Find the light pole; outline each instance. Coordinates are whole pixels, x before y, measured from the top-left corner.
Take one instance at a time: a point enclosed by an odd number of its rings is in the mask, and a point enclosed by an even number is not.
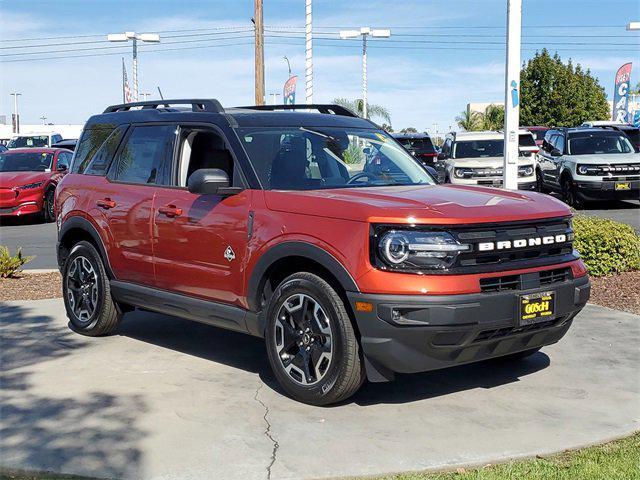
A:
[[[362,48],[362,67],[363,71],[362,84],[363,118],[368,118],[367,105],[367,39],[370,35],[375,38],[386,38],[390,37],[390,29],[372,29],[369,27],[361,27],[361,30],[348,30],[339,32],[339,39],[352,39],[361,36],[363,41]]]
[[[43,116],[39,117],[42,121],[42,125],[46,125],[46,119],[47,119],[46,115],[41,115]]]
[[[292,77],[291,76],[292,71],[291,69],[290,62],[287,56],[286,55],[282,58],[286,61],[288,68],[288,78]]]
[[[111,34],[107,35],[107,40],[111,42],[125,42],[132,41],[133,51],[133,66],[132,70],[133,84],[133,95],[134,101],[139,101],[138,90],[137,54],[137,42],[140,41],[150,43],[160,43],[160,36],[157,34],[137,34],[134,32],[125,32],[121,34]]]
[[[626,29],[629,31],[638,30],[640,30],[640,21],[635,21],[637,22],[631,22],[627,25]]]
[[[278,93],[272,93],[270,94],[272,97],[272,103],[273,105],[277,105],[277,97],[281,95]]]
[[[312,0],[306,0],[305,3],[305,76],[305,90],[306,104],[313,104],[313,74],[312,45]]]
[[[142,93],[140,94],[141,96],[143,101],[147,101],[150,96],[151,96],[151,93]]]
[[[20,127],[18,109],[18,97],[22,95],[23,94],[15,92],[10,94],[10,95],[14,97],[14,112],[12,121],[13,127],[13,133],[20,133]]]
[[[522,0],[507,0],[507,32],[505,86],[505,108],[504,131],[503,188],[514,190],[518,189],[518,171],[519,119],[520,85],[520,60],[521,38],[521,14]]]

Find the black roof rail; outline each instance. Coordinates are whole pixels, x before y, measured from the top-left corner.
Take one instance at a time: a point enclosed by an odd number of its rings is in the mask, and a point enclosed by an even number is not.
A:
[[[155,109],[161,106],[168,108],[168,107],[178,105],[190,105],[193,112],[201,112],[224,113],[225,111],[220,102],[215,99],[169,99],[165,100],[159,100],[136,102],[113,105],[106,108],[103,113],[108,113],[128,111],[132,108],[137,107],[142,107],[142,109]]]
[[[287,105],[264,105],[246,106],[234,107],[241,109],[247,109],[268,111],[285,110],[316,110],[320,113],[325,114],[331,114],[358,118],[357,114],[345,107],[334,104],[289,104]]]

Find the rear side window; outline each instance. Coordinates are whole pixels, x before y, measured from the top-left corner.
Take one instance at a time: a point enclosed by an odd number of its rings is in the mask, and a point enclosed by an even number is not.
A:
[[[114,130],[94,155],[83,173],[90,175],[98,175],[102,176],[106,173],[127,128],[126,126],[121,126]]]
[[[75,150],[74,155],[73,164],[71,172],[83,174],[96,152],[114,130],[116,125],[100,124],[85,128]]]
[[[124,183],[153,184],[163,185],[168,184],[167,174],[172,157],[176,126],[168,125],[136,126],[125,141],[109,171],[109,179]]]

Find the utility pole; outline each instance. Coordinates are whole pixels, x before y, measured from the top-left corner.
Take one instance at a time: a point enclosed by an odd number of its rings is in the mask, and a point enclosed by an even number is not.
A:
[[[14,133],[20,133],[20,125],[18,109],[18,97],[22,95],[23,94],[15,92],[10,94],[10,95],[14,97],[14,112],[12,120],[13,132]]]
[[[157,34],[137,34],[134,32],[125,32],[121,34],[111,34],[107,35],[107,40],[111,42],[127,42],[131,39],[133,48],[132,55],[133,65],[132,70],[133,92],[133,101],[139,101],[138,88],[138,71],[137,48],[137,43],[139,39],[141,42],[160,43],[160,36]]]
[[[339,39],[353,39],[362,36],[362,84],[363,118],[368,118],[367,105],[368,100],[367,99],[368,90],[367,83],[367,38],[370,36],[378,38],[386,38],[390,37],[390,30],[386,29],[380,30],[375,30],[368,27],[361,27],[360,30],[339,31]]]
[[[522,0],[507,0],[507,33],[505,83],[505,104],[504,137],[503,184],[504,189],[518,190],[518,181],[519,131],[520,76],[521,23],[521,14]]]
[[[254,16],[255,38],[255,105],[263,105],[265,102],[264,65],[264,37],[263,14],[263,0],[254,0]]]
[[[306,104],[313,104],[313,69],[312,46],[312,0],[306,0],[305,7],[305,50],[306,54],[305,69],[305,86]]]

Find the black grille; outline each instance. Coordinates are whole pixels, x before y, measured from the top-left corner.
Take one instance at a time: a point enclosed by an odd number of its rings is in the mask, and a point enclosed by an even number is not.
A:
[[[537,323],[525,326],[515,327],[508,327],[496,329],[486,330],[479,333],[474,340],[473,343],[497,339],[503,338],[508,336],[550,328],[563,322],[565,318],[563,318]]]
[[[515,224],[495,224],[490,228],[480,226],[456,229],[453,233],[458,239],[460,243],[473,245],[471,251],[460,254],[453,269],[474,271],[481,271],[483,266],[490,270],[502,266],[512,265],[515,269],[518,263],[524,264],[539,265],[558,263],[562,261],[570,261],[573,253],[573,233],[570,223],[570,218],[565,219],[541,220]],[[479,245],[490,241],[496,245],[500,242],[546,237],[566,234],[567,241],[560,243],[533,245],[517,248],[494,249],[489,251],[481,251]]]
[[[486,278],[480,279],[480,287],[482,292],[497,292],[528,289],[551,285],[572,279],[571,269],[568,267],[563,268],[517,275],[512,275]]]

